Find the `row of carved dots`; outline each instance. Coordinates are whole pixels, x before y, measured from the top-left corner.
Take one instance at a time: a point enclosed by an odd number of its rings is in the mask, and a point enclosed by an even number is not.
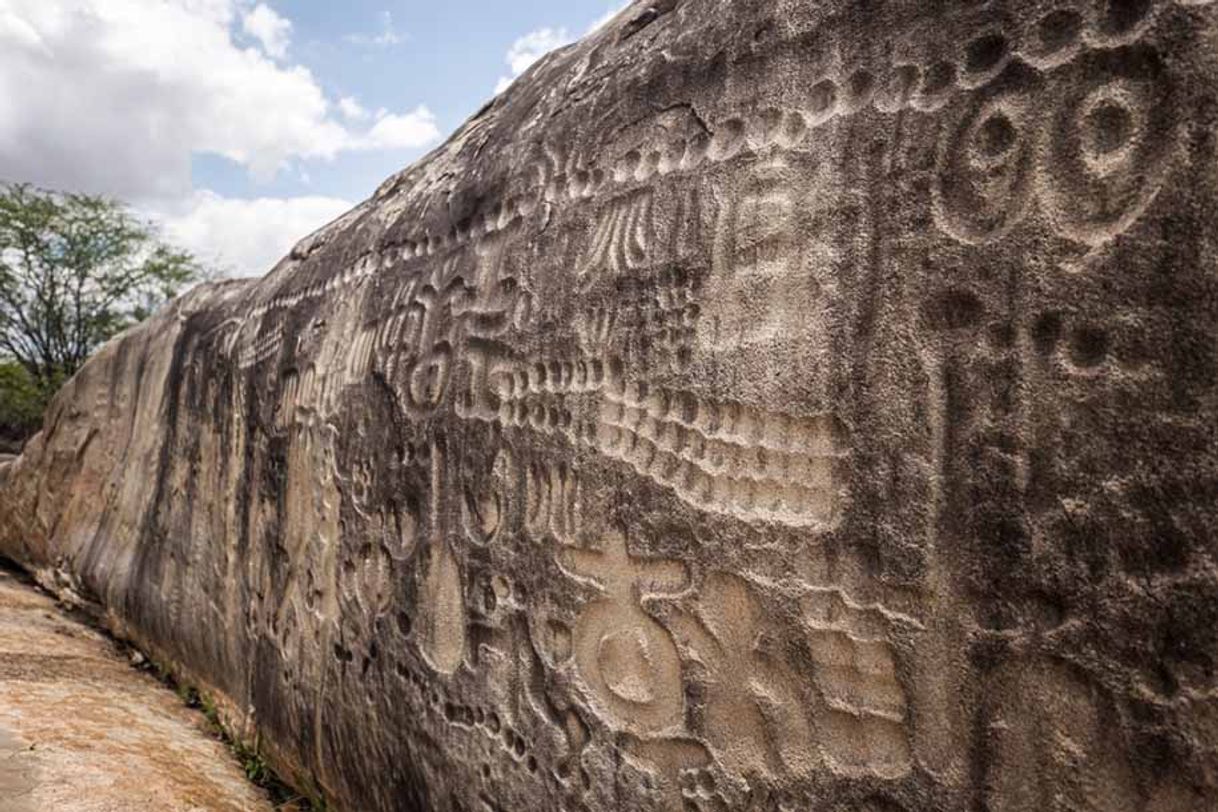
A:
[[[696,169],[706,157],[719,162],[736,156],[747,142],[756,147],[777,143],[789,147],[801,142],[811,129],[827,122],[840,113],[854,111],[872,102],[890,113],[908,104],[927,111],[941,107],[953,88],[976,89],[998,73],[1010,58],[1020,55],[1033,64],[1069,49],[1083,36],[1084,16],[1073,8],[1060,8],[1045,13],[1034,26],[1036,44],[1012,43],[1009,34],[991,29],[966,43],[956,61],[938,60],[923,68],[913,64],[893,65],[880,94],[874,73],[861,68],[838,80],[826,77],[810,86],[807,111],[770,108],[762,111],[753,119],[729,118],[716,125],[713,136],[671,140],[665,150],[627,152],[609,174],[594,161],[572,161],[577,168],[547,177],[543,171],[537,187],[473,217],[468,225],[439,234],[427,232],[406,240],[393,252],[403,260],[429,255],[464,244],[474,237],[496,233],[517,219],[533,213],[541,199],[586,199],[594,196],[611,182],[645,181],[657,174]],[[1153,9],[1147,0],[1112,0],[1095,24],[1100,32],[1119,36],[1136,27]]]

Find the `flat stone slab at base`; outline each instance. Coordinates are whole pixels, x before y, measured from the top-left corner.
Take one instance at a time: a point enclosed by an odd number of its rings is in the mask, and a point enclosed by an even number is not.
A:
[[[129,812],[136,810],[191,812],[269,812],[272,808],[260,790],[249,784],[227,750],[204,730],[197,715],[183,707],[173,693],[131,668],[103,636],[65,615],[52,600],[0,570],[0,812]]]

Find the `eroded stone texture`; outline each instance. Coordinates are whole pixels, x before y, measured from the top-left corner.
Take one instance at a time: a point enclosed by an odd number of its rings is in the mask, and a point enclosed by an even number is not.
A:
[[[385,183],[372,199],[302,243],[263,280],[204,287],[104,349],[58,396],[45,433],[9,468],[1,548],[62,585],[98,598],[137,640],[177,662],[249,714],[284,767],[315,780],[342,809],[782,809],[883,812],[932,810],[1160,812],[1218,807],[1216,500],[1216,7],[1204,2],[1121,0],[1001,3],[639,1],[593,37],[547,58],[428,158]]]

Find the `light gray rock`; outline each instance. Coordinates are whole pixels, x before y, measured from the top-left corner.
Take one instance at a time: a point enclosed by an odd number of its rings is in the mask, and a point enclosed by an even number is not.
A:
[[[544,60],[427,158],[385,183],[372,199],[302,243],[264,279],[203,287],[103,349],[56,399],[44,433],[9,467],[0,548],[63,589],[100,601],[119,630],[215,691],[262,736],[275,762],[347,810],[698,810],[1171,812],[1218,808],[1218,574],[1216,156],[1218,25],[1214,4],[1141,0],[1001,3],[674,0],[635,3],[606,28]]]

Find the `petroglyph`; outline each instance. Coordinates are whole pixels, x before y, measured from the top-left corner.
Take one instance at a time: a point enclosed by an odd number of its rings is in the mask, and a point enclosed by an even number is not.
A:
[[[1163,56],[1149,49],[1139,48],[1089,56],[1074,63],[1070,69],[1077,77],[1062,89],[1056,112],[1046,128],[1045,160],[1039,165],[1038,177],[1042,198],[1058,231],[1065,236],[1094,247],[1127,230],[1138,219],[1157,194],[1176,145],[1172,87],[1164,78]]]
[[[424,657],[433,668],[442,674],[453,674],[460,666],[466,653],[467,621],[462,574],[459,562],[445,534],[445,523],[441,516],[443,502],[441,498],[446,482],[445,466],[447,462],[443,448],[434,444],[430,454],[432,470],[431,482],[433,503],[431,510],[432,531],[422,568],[418,604],[420,619],[417,630],[417,638]]]
[[[652,221],[653,199],[651,191],[642,191],[609,203],[599,220],[578,271],[580,279],[600,274],[617,275],[641,267],[647,262],[649,246],[652,239]]]
[[[892,626],[891,617],[879,609],[857,606],[837,590],[811,590],[802,603],[814,670],[814,680],[827,707],[816,719],[828,762],[845,773],[870,772],[890,780],[909,771],[912,765],[909,737],[907,697],[898,679],[894,654],[888,639]]]
[[[1041,114],[1031,95],[1021,90],[1000,90],[982,94],[970,102],[970,109],[959,126],[943,144],[939,179],[935,187],[935,213],[942,228],[960,241],[976,243],[998,238],[1006,234],[1025,214],[1030,198],[1032,166],[1038,128],[1036,118]]]
[[[739,403],[719,403],[688,394],[631,385],[620,394],[605,393],[593,443],[602,453],[629,463],[639,473],[673,489],[683,500],[707,510],[801,526],[830,526],[836,521],[847,497],[844,458],[850,452],[844,427],[831,415],[803,418],[765,412]]]
[[[563,549],[560,560],[565,570],[576,577],[592,579],[601,595],[582,605],[573,632],[574,659],[594,706],[613,726],[644,736],[679,729],[684,705],[679,657],[669,632],[639,606],[639,598],[674,593],[684,588],[687,576],[683,565],[676,561],[639,559],[628,554],[625,536],[615,531],[604,537],[601,549]]]
[[[1039,74],[1012,74],[1011,80],[979,94],[941,148],[940,177],[935,189],[935,212],[940,225],[955,237],[970,244],[1004,237],[1028,212],[1034,197],[1044,209],[1055,232],[1089,246],[1098,246],[1126,230],[1138,219],[1159,190],[1176,143],[1171,84],[1163,79],[1162,56],[1148,47],[1080,56],[1067,68],[1076,78],[1047,89]],[[1068,26],[1064,18],[1049,23]]]
[[[526,493],[527,503],[525,521],[526,532],[534,538],[541,539],[551,535],[567,544],[575,542],[581,525],[582,499],[582,487],[581,480],[576,473],[565,465],[535,462],[530,464],[526,473]]]
[[[460,665],[465,655],[465,613],[462,578],[458,562],[448,543],[444,541],[434,541],[429,548],[423,574],[420,611],[423,619],[418,628],[418,639],[424,655],[433,668],[444,674],[452,674]]]
[[[639,0],[583,41],[546,56],[421,162],[386,180],[369,201],[302,242],[263,279],[203,286],[102,349],[53,402],[44,433],[0,473],[0,549],[73,596],[94,596],[121,630],[240,708],[286,773],[310,778],[336,809],[797,810],[1214,809],[1214,538],[1215,230],[1218,140],[1213,138],[1216,4],[1165,0],[1028,0],[974,4]]]
[[[678,615],[671,626],[683,645],[690,650],[692,658],[706,667],[705,707],[701,726],[719,764],[732,775],[807,775],[819,762],[813,731],[803,709],[805,705],[799,695],[795,674],[781,662],[781,655],[759,649],[764,632],[763,612],[743,580],[721,572],[708,576],[699,594],[696,617]]]

